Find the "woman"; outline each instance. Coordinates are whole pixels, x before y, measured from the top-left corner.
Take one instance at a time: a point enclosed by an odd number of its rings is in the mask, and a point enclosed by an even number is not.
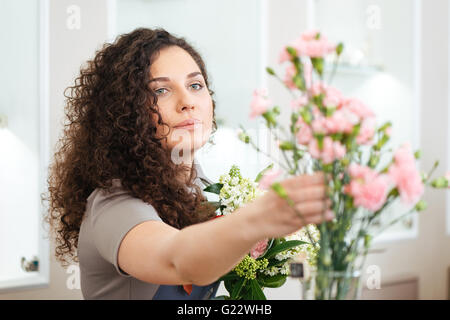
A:
[[[215,209],[206,205],[201,178],[206,178],[195,160],[195,152],[205,144],[216,129],[214,93],[210,90],[205,65],[198,52],[182,38],[178,38],[161,29],[152,30],[140,28],[121,36],[112,44],[106,44],[81,72],[68,97],[66,111],[68,121],[58,147],[48,180],[50,207],[47,219],[56,235],[56,257],[62,263],[79,262],[83,297],[87,299],[205,299],[215,295],[219,277],[231,270],[258,241],[265,238],[284,236],[301,228],[304,223],[318,223],[322,221],[325,202],[324,178],[322,174],[300,176],[284,180],[282,184],[303,214],[304,221],[273,191],[269,191],[255,201],[239,209],[237,213],[214,220]],[[192,293],[184,289],[183,285],[193,285]],[[333,218],[326,214],[325,219]]]

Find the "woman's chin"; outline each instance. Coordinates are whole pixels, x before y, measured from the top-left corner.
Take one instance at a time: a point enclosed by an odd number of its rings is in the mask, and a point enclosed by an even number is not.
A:
[[[193,141],[193,143],[179,143],[174,146],[171,149],[171,154],[172,160],[173,162],[178,164],[182,162],[188,162],[193,160],[193,157],[196,151],[200,149],[205,145],[206,141],[200,140],[200,139],[196,141]]]

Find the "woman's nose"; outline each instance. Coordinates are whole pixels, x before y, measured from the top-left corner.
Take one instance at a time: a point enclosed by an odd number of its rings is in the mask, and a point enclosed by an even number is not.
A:
[[[194,109],[194,105],[188,104],[190,105],[186,104],[183,104],[181,107],[181,111],[189,111],[190,109]]]
[[[179,112],[188,111],[189,111],[192,109],[194,109],[194,105],[195,105],[189,92],[184,92],[180,94],[180,97],[178,103],[178,108],[177,108]]]

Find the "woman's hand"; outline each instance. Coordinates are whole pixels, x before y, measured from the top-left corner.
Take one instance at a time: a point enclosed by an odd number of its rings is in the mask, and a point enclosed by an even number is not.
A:
[[[279,237],[287,235],[298,230],[308,224],[318,224],[324,221],[328,221],[334,219],[334,214],[329,208],[331,203],[326,194],[326,190],[325,177],[323,172],[318,172],[312,175],[301,175],[286,179],[280,182],[287,193],[288,197],[293,201],[296,211],[289,205],[287,201],[279,196],[275,191],[271,189],[262,196],[245,206],[248,213],[252,215],[252,220],[255,227],[267,237]]]

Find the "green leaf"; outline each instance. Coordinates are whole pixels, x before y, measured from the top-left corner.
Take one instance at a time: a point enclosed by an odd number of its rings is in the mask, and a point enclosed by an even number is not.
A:
[[[266,67],[266,69],[267,73],[271,75],[275,75],[275,73],[273,69],[269,67]]]
[[[341,54],[344,48],[344,46],[342,42],[340,42],[336,47],[336,52],[338,56]]]
[[[327,107],[325,111],[326,118],[327,117],[331,117],[334,113],[336,111],[337,107]]]
[[[238,139],[247,144],[250,143],[250,137],[247,133],[243,131],[238,134]]]
[[[304,91],[306,90],[306,84],[304,79],[301,75],[297,74],[292,78],[292,80],[293,82],[299,90]]]
[[[272,162],[271,164],[258,173],[257,178],[256,176],[255,182],[259,182],[260,180],[268,170],[272,169],[274,165]]]
[[[301,109],[300,114],[304,122],[308,124],[311,124],[312,120],[313,120],[311,112],[306,108],[302,108],[304,109]]]
[[[223,184],[219,183],[214,183],[216,184],[211,184],[204,189],[202,189],[206,192],[214,193],[219,195],[221,190],[223,186]]]
[[[258,280],[259,283],[261,287],[276,288],[280,287],[286,282],[287,276],[287,275],[280,274],[276,274],[278,275],[261,277]]]
[[[267,300],[266,297],[263,292],[260,285],[256,279],[252,279],[250,282],[251,294],[251,299],[254,300]]]
[[[422,211],[426,209],[427,208],[427,204],[424,200],[420,200],[415,206],[415,209],[418,211]]]
[[[435,188],[447,188],[449,184],[449,181],[444,177],[438,177],[431,182],[431,186]]]
[[[245,284],[247,279],[243,278],[241,278],[234,284],[233,289],[231,293],[231,299],[235,300],[238,299],[242,289]]]
[[[269,268],[275,266],[281,266],[285,263],[291,259],[289,258],[287,258],[282,260],[278,260],[274,258],[271,258],[269,262],[267,268]]]
[[[300,245],[309,244],[308,242],[297,240],[291,240],[283,242],[282,242],[273,246],[267,253],[264,258],[270,259],[279,253],[298,246]]]
[[[220,278],[219,278],[218,282],[219,281],[236,280],[240,278],[236,273],[232,272],[229,273],[225,275]]]
[[[311,58],[311,60],[313,67],[320,76],[323,74],[324,63],[324,59],[322,58]]]
[[[274,108],[272,110],[274,114],[279,115],[280,115],[281,111],[279,106],[274,106]]]
[[[224,285],[229,294],[231,295],[232,290],[233,292],[233,288],[234,284],[238,281],[234,280],[230,280],[228,279],[222,282],[224,282]],[[231,296],[230,297],[231,299]]]
[[[389,121],[385,123],[376,131],[380,132],[385,131],[387,128],[392,126],[392,123]]]
[[[291,55],[292,58],[297,57],[297,52],[295,48],[289,46],[287,47],[286,48],[287,52]]]
[[[276,113],[275,113],[272,111],[267,111],[261,115],[266,119],[267,126],[270,128],[273,127],[277,124],[276,119]]]
[[[295,146],[291,141],[284,141],[279,144],[279,148],[282,150],[293,150]]]
[[[414,154],[415,159],[420,159],[421,155],[421,150],[417,150]]]

